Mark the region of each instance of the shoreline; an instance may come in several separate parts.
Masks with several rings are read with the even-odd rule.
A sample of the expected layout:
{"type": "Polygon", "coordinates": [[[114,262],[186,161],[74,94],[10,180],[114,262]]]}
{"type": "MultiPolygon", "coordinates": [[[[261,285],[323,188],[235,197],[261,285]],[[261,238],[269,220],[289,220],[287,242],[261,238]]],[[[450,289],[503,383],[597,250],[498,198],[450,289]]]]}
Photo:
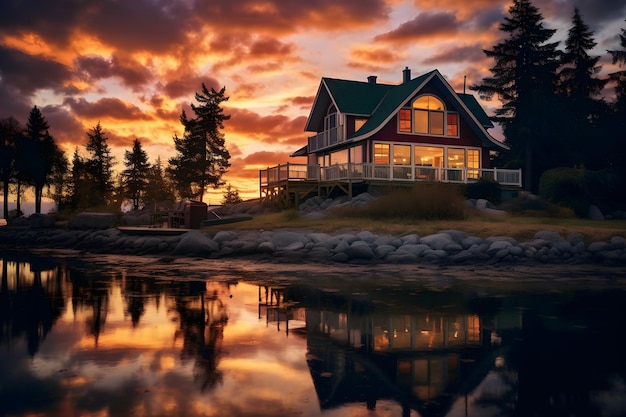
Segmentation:
{"type": "Polygon", "coordinates": [[[192,229],[178,235],[153,235],[127,234],[116,228],[100,229],[74,229],[1,227],[0,232],[0,247],[5,251],[20,252],[46,249],[55,250],[73,250],[80,254],[99,254],[145,256],[149,255],[167,262],[180,258],[229,259],[242,259],[256,262],[284,264],[312,263],[332,265],[363,265],[398,264],[434,266],[554,265],[592,265],[614,267],[626,267],[626,238],[616,235],[608,241],[594,242],[586,245],[580,233],[572,233],[565,237],[548,230],[537,231],[532,240],[520,241],[508,236],[477,237],[458,230],[442,230],[437,233],[421,236],[414,234],[399,236],[376,234],[366,231],[352,232],[322,233],[307,229],[279,229],[268,231],[258,230],[209,232],[192,229]]]}

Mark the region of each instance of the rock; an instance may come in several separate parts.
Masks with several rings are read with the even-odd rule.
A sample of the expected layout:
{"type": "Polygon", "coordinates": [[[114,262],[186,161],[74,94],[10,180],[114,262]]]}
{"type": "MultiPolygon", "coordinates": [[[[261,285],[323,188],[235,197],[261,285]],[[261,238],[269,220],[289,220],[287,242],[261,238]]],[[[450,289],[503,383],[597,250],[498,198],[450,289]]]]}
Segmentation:
{"type": "Polygon", "coordinates": [[[396,247],[392,245],[387,244],[383,244],[383,245],[376,246],[374,249],[374,253],[377,257],[381,259],[385,258],[388,254],[393,253],[396,249],[396,247]]]}
{"type": "Polygon", "coordinates": [[[420,239],[420,243],[428,245],[431,249],[438,250],[444,249],[447,245],[455,242],[449,234],[443,233],[438,233],[431,235],[425,236],[420,239]]]}
{"type": "Polygon", "coordinates": [[[612,249],[612,247],[609,243],[605,242],[594,242],[589,245],[588,250],[589,252],[594,254],[597,253],[610,250],[612,249]]]}
{"type": "Polygon", "coordinates": [[[239,237],[238,236],[235,232],[231,231],[218,231],[213,238],[213,240],[219,244],[235,240],[239,237]]]}
{"type": "Polygon", "coordinates": [[[622,249],[626,248],[626,238],[625,238],[621,236],[615,236],[611,238],[610,243],[613,247],[620,249],[622,249]]]}
{"type": "Polygon", "coordinates": [[[368,260],[375,258],[374,254],[371,249],[367,243],[360,241],[355,241],[352,245],[344,251],[350,258],[368,260]]]}
{"type": "Polygon", "coordinates": [[[307,237],[299,233],[288,231],[280,231],[275,233],[274,234],[271,240],[277,250],[281,250],[285,249],[290,251],[297,250],[303,248],[308,241],[307,237]]]}
{"type": "Polygon", "coordinates": [[[587,217],[592,220],[605,220],[604,216],[601,211],[598,207],[594,205],[590,205],[588,209],[588,213],[587,217]]]}
{"type": "Polygon", "coordinates": [[[30,228],[34,229],[49,228],[54,227],[55,223],[54,218],[48,215],[44,214],[33,214],[28,217],[30,228]]]}
{"type": "Polygon", "coordinates": [[[541,239],[549,242],[553,242],[558,241],[562,239],[560,235],[557,232],[545,230],[543,230],[535,233],[534,238],[537,239],[541,239]]]}
{"type": "Polygon", "coordinates": [[[75,218],[71,219],[69,223],[69,227],[75,229],[105,229],[110,228],[113,224],[116,218],[115,214],[111,213],[92,213],[84,212],[78,214],[75,218]]]}
{"type": "Polygon", "coordinates": [[[200,255],[206,255],[219,250],[219,244],[201,232],[193,230],[186,233],[182,236],[180,241],[174,249],[173,254],[180,255],[187,255],[191,254],[200,255]]]}

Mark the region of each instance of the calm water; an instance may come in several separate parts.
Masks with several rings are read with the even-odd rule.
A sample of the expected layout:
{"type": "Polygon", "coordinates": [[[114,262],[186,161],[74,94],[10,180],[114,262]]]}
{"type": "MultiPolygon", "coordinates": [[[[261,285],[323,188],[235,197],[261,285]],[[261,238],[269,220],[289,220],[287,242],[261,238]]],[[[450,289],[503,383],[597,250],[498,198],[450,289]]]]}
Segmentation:
{"type": "Polygon", "coordinates": [[[522,416],[626,416],[626,288],[623,275],[597,277],[600,282],[544,276],[531,279],[473,283],[449,273],[425,270],[372,273],[347,268],[344,275],[311,271],[259,274],[250,272],[212,273],[186,273],[174,267],[151,270],[149,265],[113,266],[65,265],[54,260],[0,260],[2,275],[0,294],[0,416],[522,416]]]}

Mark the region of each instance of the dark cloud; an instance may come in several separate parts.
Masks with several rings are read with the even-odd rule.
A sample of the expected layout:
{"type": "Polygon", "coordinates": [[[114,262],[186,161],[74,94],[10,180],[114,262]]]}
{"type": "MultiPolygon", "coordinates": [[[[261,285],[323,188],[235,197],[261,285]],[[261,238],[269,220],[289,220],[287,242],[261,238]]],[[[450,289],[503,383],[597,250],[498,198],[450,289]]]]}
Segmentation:
{"type": "Polygon", "coordinates": [[[72,75],[70,69],[48,57],[41,55],[30,55],[23,52],[0,45],[0,82],[9,85],[18,90],[25,95],[30,95],[40,89],[52,89],[56,91],[63,90],[65,82],[71,79],[72,75]]]}
{"type": "Polygon", "coordinates": [[[622,16],[622,22],[626,17],[626,3],[622,0],[569,0],[565,1],[543,0],[536,0],[532,2],[537,7],[544,18],[559,20],[565,23],[570,23],[574,12],[574,8],[578,8],[584,21],[589,25],[592,30],[596,31],[601,29],[607,21],[614,21],[616,16],[622,16]]]}
{"type": "Polygon", "coordinates": [[[259,137],[263,140],[270,142],[278,142],[280,138],[284,138],[298,134],[303,135],[306,117],[302,116],[291,119],[284,115],[280,114],[276,114],[268,116],[263,116],[246,109],[230,108],[226,111],[232,116],[228,123],[228,130],[241,134],[250,135],[255,137],[259,137]]]}
{"type": "Polygon", "coordinates": [[[80,56],[75,59],[75,65],[77,70],[86,78],[90,81],[96,81],[102,79],[113,77],[120,78],[125,86],[129,87],[135,91],[139,91],[141,87],[152,80],[152,75],[149,69],[145,67],[133,59],[127,58],[123,60],[114,55],[109,60],[101,56],[80,56]]]}
{"type": "Polygon", "coordinates": [[[332,0],[314,0],[306,1],[278,0],[263,2],[255,0],[246,0],[217,2],[213,0],[196,0],[194,13],[208,25],[220,29],[244,29],[247,33],[260,31],[270,33],[283,34],[299,31],[303,28],[315,28],[336,31],[368,26],[374,23],[386,20],[390,14],[390,9],[385,0],[351,0],[339,2],[332,0]]]}
{"type": "Polygon", "coordinates": [[[65,107],[57,105],[47,105],[40,109],[43,115],[50,125],[50,134],[54,137],[57,144],[69,148],[83,143],[85,135],[86,129],[65,107]]]}
{"type": "Polygon", "coordinates": [[[169,97],[172,98],[189,97],[189,101],[193,100],[195,93],[201,90],[202,82],[209,88],[213,88],[217,90],[223,88],[215,78],[197,75],[193,75],[191,76],[179,76],[168,81],[162,87],[163,92],[169,97]]]}
{"type": "Polygon", "coordinates": [[[456,18],[455,13],[445,12],[423,12],[413,19],[402,24],[397,28],[393,30],[375,37],[375,41],[398,41],[405,42],[428,37],[435,35],[440,35],[456,33],[460,25],[456,18]]]}
{"type": "Polygon", "coordinates": [[[434,55],[423,60],[422,63],[432,65],[445,64],[457,62],[475,62],[485,60],[486,58],[480,44],[473,44],[471,45],[464,45],[442,50],[434,55]]]}
{"type": "Polygon", "coordinates": [[[66,98],[63,104],[69,106],[73,112],[79,116],[94,119],[99,119],[134,120],[151,120],[151,117],[142,112],[137,106],[123,102],[122,100],[115,98],[103,98],[94,102],[89,102],[83,98],[66,98]]]}

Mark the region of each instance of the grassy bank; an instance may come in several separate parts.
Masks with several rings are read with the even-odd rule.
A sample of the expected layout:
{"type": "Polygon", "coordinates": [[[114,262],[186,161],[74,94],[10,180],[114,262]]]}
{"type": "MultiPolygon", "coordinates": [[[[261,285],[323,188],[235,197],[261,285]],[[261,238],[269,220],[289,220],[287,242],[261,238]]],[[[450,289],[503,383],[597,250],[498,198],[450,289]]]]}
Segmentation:
{"type": "Polygon", "coordinates": [[[513,237],[520,241],[532,239],[535,233],[540,230],[549,230],[557,232],[566,238],[571,232],[584,234],[586,242],[607,241],[614,236],[626,237],[626,220],[597,221],[574,218],[533,217],[508,215],[503,217],[482,215],[478,212],[470,212],[464,220],[454,220],[376,219],[363,217],[332,214],[322,219],[311,219],[300,216],[296,210],[287,211],[255,215],[252,220],[243,222],[203,228],[208,232],[220,230],[269,230],[281,228],[307,229],[327,233],[368,230],[374,233],[400,236],[413,233],[425,235],[448,229],[460,230],[474,236],[485,237],[504,235],[513,237]]]}

